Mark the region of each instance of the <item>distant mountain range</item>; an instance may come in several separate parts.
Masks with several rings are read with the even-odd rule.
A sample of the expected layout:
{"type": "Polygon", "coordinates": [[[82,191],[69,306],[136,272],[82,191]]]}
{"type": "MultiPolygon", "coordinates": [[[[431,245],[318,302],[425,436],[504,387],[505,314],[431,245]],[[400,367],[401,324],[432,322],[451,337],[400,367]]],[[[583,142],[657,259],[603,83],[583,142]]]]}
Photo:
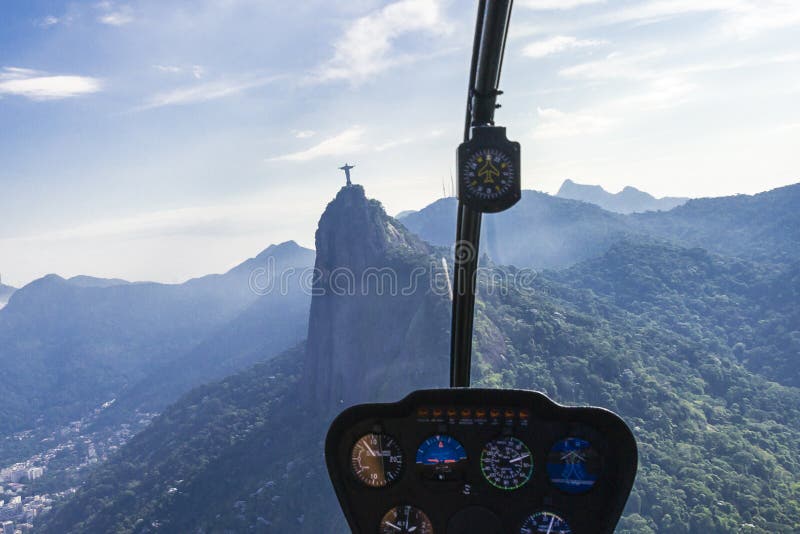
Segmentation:
{"type": "MultiPolygon", "coordinates": [[[[278,284],[265,296],[253,290],[252,275],[264,271],[258,282],[263,284],[290,268],[300,272],[313,266],[314,252],[289,242],[271,247],[224,274],[207,276],[176,285],[137,283],[81,277],[66,280],[51,274],[16,291],[10,303],[0,311],[0,366],[3,370],[3,380],[0,384],[0,432],[7,434],[23,430],[48,429],[78,418],[113,398],[118,401],[109,415],[119,415],[112,422],[119,425],[138,407],[159,410],[188,390],[204,382],[218,379],[292,346],[305,337],[310,296],[296,280],[282,291],[278,284]]],[[[0,462],[13,460],[4,443],[0,443],[0,462]]],[[[36,432],[28,440],[36,443],[36,432]]]]}
{"type": "MultiPolygon", "coordinates": [[[[495,263],[536,268],[562,268],[599,255],[621,239],[632,237],[656,237],[681,245],[702,247],[721,254],[761,261],[788,263],[800,260],[800,200],[800,183],[751,196],[747,195],[692,200],[668,212],[651,212],[626,215],[613,213],[583,202],[555,197],[535,191],[523,191],[522,200],[512,209],[504,213],[484,216],[481,240],[482,249],[495,263]]],[[[456,198],[445,198],[400,219],[407,228],[429,242],[443,246],[451,246],[455,235],[456,198]]]]}
{"type": "Polygon", "coordinates": [[[631,186],[627,186],[621,191],[617,193],[610,193],[598,185],[589,185],[579,184],[567,178],[563,183],[556,196],[591,203],[601,207],[606,210],[619,213],[626,214],[637,212],[658,211],[666,211],[683,204],[690,198],[678,197],[670,197],[656,198],[648,193],[639,190],[631,186]]]}
{"type": "MultiPolygon", "coordinates": [[[[656,231],[659,235],[623,232],[592,257],[561,270],[541,272],[520,282],[518,267],[493,268],[489,277],[479,279],[479,301],[476,309],[473,381],[479,386],[528,388],[543,391],[561,403],[598,405],[619,411],[638,439],[641,465],[619,532],[624,534],[753,532],[789,534],[800,530],[796,471],[800,461],[800,331],[800,261],[787,263],[798,228],[796,186],[754,196],[691,202],[681,211],[631,218],[610,214],[587,204],[535,194],[525,195],[518,224],[535,216],[524,203],[551,203],[536,222],[580,220],[566,236],[577,236],[600,220],[656,231]],[[711,235],[744,215],[751,224],[739,223],[719,235],[718,246],[731,253],[724,256],[692,245],[694,239],[711,244],[711,235]],[[517,280],[498,291],[498,280],[517,280]],[[769,216],[753,217],[769,207],[769,216]]],[[[39,521],[40,532],[342,532],[346,529],[326,475],[322,454],[323,435],[332,416],[349,403],[397,398],[410,389],[447,384],[448,298],[431,287],[445,250],[420,241],[356,188],[345,188],[327,208],[318,229],[316,265],[322,274],[315,281],[307,343],[213,384],[198,387],[173,404],[107,462],[92,473],[74,497],[39,521]],[[417,290],[398,298],[388,294],[337,293],[341,272],[351,272],[355,281],[385,267],[403,274],[425,272],[417,290]]],[[[538,244],[541,226],[530,225],[516,233],[538,244]]],[[[419,213],[441,210],[441,201],[419,213]]]]}

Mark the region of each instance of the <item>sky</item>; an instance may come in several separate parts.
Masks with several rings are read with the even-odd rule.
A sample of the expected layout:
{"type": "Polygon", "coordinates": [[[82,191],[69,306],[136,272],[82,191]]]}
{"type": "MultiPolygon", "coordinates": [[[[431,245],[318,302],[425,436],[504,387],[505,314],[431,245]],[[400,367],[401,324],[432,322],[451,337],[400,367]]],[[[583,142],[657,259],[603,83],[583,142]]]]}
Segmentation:
{"type": "MultiPolygon", "coordinates": [[[[292,239],[312,249],[318,217],[344,181],[339,166],[354,163],[353,178],[392,213],[421,208],[440,197],[454,170],[455,151],[461,136],[476,3],[463,0],[369,0],[280,2],[267,0],[111,1],[1,0],[0,5],[0,277],[18,287],[49,273],[177,282],[212,272],[223,272],[272,244],[292,239]]],[[[614,193],[629,184],[658,196],[715,196],[751,194],[800,181],[800,44],[800,2],[790,0],[516,0],[501,85],[505,92],[496,119],[523,148],[523,188],[555,193],[564,179],[601,185],[614,193]]]]}

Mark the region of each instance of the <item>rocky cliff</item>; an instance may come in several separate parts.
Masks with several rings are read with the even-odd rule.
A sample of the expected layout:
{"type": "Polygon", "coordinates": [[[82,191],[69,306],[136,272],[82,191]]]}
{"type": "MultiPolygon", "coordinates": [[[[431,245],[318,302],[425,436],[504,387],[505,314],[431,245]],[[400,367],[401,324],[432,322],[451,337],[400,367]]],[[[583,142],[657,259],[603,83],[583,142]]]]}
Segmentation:
{"type": "Polygon", "coordinates": [[[317,253],[310,314],[304,379],[307,395],[314,405],[327,411],[367,400],[395,399],[415,388],[446,385],[449,302],[446,293],[434,291],[431,281],[440,262],[431,247],[410,233],[398,222],[387,215],[377,201],[367,199],[362,186],[354,185],[342,188],[322,215],[316,235],[317,253]]]}

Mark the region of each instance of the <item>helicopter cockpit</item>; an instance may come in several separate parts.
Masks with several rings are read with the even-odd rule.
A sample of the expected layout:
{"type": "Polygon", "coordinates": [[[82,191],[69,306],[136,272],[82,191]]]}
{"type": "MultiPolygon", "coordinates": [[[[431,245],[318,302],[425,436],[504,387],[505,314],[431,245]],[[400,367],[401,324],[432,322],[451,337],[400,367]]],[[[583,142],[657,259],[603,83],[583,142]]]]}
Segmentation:
{"type": "Polygon", "coordinates": [[[505,129],[494,124],[498,87],[513,0],[479,0],[463,141],[457,153],[459,203],[454,267],[450,389],[416,391],[396,403],[357,405],[342,412],[329,428],[325,448],[327,468],[345,516],[353,532],[389,534],[536,533],[559,534],[611,533],[619,520],[636,476],[638,458],[635,438],[619,416],[599,407],[563,407],[539,392],[516,390],[469,389],[479,239],[482,213],[496,213],[512,207],[521,197],[520,145],[507,139],[505,129]]]}

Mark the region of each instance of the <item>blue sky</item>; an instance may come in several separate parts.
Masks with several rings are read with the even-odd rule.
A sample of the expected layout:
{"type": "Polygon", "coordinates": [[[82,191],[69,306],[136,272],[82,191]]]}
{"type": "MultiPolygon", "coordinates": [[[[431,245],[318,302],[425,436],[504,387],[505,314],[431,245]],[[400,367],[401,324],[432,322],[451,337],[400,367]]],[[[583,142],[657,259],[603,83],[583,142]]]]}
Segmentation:
{"type": "MultiPolygon", "coordinates": [[[[273,243],[291,239],[311,247],[318,216],[343,182],[337,167],[348,161],[357,165],[352,176],[392,212],[420,208],[442,195],[442,180],[448,181],[460,136],[475,3],[452,0],[371,0],[282,2],[249,0],[158,0],[82,2],[5,0],[0,5],[0,271],[5,282],[20,285],[45,274],[113,276],[173,282],[226,269],[273,243]]],[[[554,193],[565,178],[618,190],[630,184],[658,195],[711,196],[757,192],[800,181],[798,142],[800,134],[800,3],[792,0],[516,0],[502,85],[506,92],[497,118],[523,146],[524,187],[554,193]]]]}

